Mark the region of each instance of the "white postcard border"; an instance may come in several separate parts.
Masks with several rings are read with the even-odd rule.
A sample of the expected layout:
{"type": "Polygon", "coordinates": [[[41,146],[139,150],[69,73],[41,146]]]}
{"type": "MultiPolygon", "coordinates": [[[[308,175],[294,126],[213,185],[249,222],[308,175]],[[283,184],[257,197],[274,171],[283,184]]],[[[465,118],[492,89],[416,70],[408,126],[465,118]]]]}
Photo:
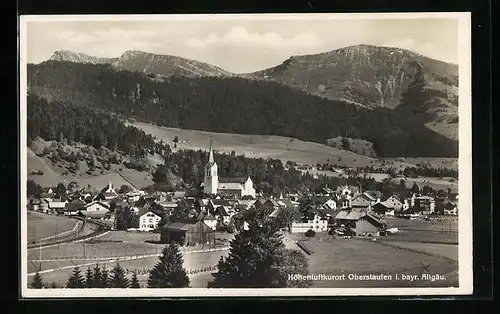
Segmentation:
{"type": "Polygon", "coordinates": [[[468,295],[473,292],[472,249],[472,136],[471,101],[471,16],[469,12],[427,13],[353,13],[331,14],[236,14],[142,15],[67,15],[21,16],[19,24],[20,65],[20,149],[21,183],[20,188],[21,206],[20,210],[21,234],[20,244],[21,250],[21,298],[122,297],[166,298],[173,297],[246,297],[250,296],[265,297],[345,296],[415,296],[468,295]],[[275,289],[216,289],[202,288],[156,289],[143,288],[139,289],[29,289],[27,270],[27,201],[26,186],[27,179],[26,132],[26,106],[27,66],[26,53],[27,45],[26,22],[85,21],[158,21],[167,20],[198,21],[210,19],[250,19],[381,19],[404,19],[439,18],[456,19],[459,26],[459,155],[459,288],[297,288],[275,289]]]}

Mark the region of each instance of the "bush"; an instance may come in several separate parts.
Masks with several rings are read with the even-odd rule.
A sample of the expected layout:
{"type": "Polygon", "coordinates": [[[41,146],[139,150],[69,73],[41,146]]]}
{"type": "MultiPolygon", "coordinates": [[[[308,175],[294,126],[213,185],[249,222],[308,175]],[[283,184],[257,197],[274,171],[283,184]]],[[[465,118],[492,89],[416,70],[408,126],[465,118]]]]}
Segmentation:
{"type": "Polygon", "coordinates": [[[315,236],[316,234],[316,232],[314,230],[310,229],[305,232],[305,236],[310,238],[315,236]]]}

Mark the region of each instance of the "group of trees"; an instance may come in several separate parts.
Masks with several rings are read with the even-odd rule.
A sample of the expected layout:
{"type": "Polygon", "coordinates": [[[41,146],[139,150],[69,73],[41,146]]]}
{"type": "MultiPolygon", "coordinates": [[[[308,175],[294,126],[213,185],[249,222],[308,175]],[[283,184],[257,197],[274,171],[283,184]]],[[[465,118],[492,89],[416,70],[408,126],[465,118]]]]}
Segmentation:
{"type": "MultiPolygon", "coordinates": [[[[92,268],[89,267],[84,275],[79,267],[75,267],[72,273],[69,277],[66,284],[66,288],[141,288],[137,277],[137,273],[133,272],[131,279],[127,278],[125,271],[119,263],[117,263],[110,272],[104,267],[102,267],[97,264],[92,268]]],[[[43,278],[38,271],[34,276],[31,282],[31,287],[37,289],[49,287],[43,283],[43,278]]],[[[54,288],[57,286],[53,283],[51,287],[54,288]]]]}
{"type": "MultiPolygon", "coordinates": [[[[393,110],[384,108],[368,109],[357,107],[342,101],[325,99],[274,82],[250,80],[239,78],[186,78],[172,77],[163,82],[150,80],[140,73],[121,71],[117,72],[108,65],[96,65],[65,62],[48,61],[37,65],[28,65],[28,85],[46,90],[58,91],[54,97],[88,107],[164,126],[218,132],[249,134],[273,134],[320,142],[338,136],[363,139],[373,143],[378,156],[431,156],[454,157],[458,155],[457,142],[446,138],[425,127],[423,120],[405,110],[393,110]]],[[[411,107],[412,112],[419,109],[412,103],[423,101],[422,82],[415,80],[404,97],[402,108],[411,107]]],[[[81,141],[98,143],[111,140],[102,137],[100,132],[85,132],[74,134],[81,141]]]]}

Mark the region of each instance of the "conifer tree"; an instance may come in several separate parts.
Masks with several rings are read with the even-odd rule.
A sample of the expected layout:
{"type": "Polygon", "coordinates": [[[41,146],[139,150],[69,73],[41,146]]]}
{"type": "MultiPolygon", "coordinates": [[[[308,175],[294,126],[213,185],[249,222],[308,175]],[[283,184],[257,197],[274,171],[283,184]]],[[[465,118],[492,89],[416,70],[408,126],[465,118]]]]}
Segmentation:
{"type": "Polygon", "coordinates": [[[95,286],[94,278],[94,274],[91,268],[89,267],[88,266],[85,276],[85,287],[88,288],[94,288],[95,286]]]}
{"type": "Polygon", "coordinates": [[[150,270],[148,281],[148,288],[180,288],[189,286],[189,279],[183,266],[183,257],[177,244],[171,244],[165,246],[159,259],[159,261],[154,268],[150,270]]]}
{"type": "Polygon", "coordinates": [[[141,286],[138,280],[137,276],[137,272],[135,271],[134,270],[130,283],[130,288],[141,288],[141,286]]]}
{"type": "Polygon", "coordinates": [[[109,288],[110,286],[110,279],[109,272],[104,265],[101,269],[100,275],[97,280],[97,278],[96,277],[97,287],[98,288],[109,288]]]}
{"type": "Polygon", "coordinates": [[[262,208],[254,211],[247,218],[248,226],[248,230],[244,230],[237,234],[231,242],[229,256],[219,261],[218,268],[218,272],[214,274],[214,280],[208,283],[208,288],[275,288],[296,286],[296,283],[288,281],[288,275],[287,270],[293,270],[299,273],[307,273],[307,263],[303,263],[304,259],[285,250],[281,235],[278,232],[279,226],[269,217],[270,211],[262,208]]]}
{"type": "Polygon", "coordinates": [[[33,278],[31,283],[31,287],[35,289],[39,289],[43,288],[43,281],[42,277],[39,273],[38,271],[37,271],[33,278]]]}
{"type": "Polygon", "coordinates": [[[110,285],[111,288],[128,288],[129,286],[129,281],[127,277],[125,276],[125,272],[124,270],[119,263],[116,263],[111,272],[110,285]]]}
{"type": "Polygon", "coordinates": [[[68,288],[84,288],[85,286],[85,281],[82,274],[81,273],[81,269],[80,271],[79,267],[75,267],[72,273],[68,279],[66,286],[68,288]]]}

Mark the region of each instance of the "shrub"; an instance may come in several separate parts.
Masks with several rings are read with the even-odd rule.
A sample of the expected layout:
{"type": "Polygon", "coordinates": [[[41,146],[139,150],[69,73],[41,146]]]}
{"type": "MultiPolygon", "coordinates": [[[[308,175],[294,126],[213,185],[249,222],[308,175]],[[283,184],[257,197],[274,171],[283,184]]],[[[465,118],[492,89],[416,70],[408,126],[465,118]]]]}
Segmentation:
{"type": "Polygon", "coordinates": [[[314,230],[310,229],[305,232],[305,236],[310,238],[315,236],[316,234],[316,232],[314,230]]]}

